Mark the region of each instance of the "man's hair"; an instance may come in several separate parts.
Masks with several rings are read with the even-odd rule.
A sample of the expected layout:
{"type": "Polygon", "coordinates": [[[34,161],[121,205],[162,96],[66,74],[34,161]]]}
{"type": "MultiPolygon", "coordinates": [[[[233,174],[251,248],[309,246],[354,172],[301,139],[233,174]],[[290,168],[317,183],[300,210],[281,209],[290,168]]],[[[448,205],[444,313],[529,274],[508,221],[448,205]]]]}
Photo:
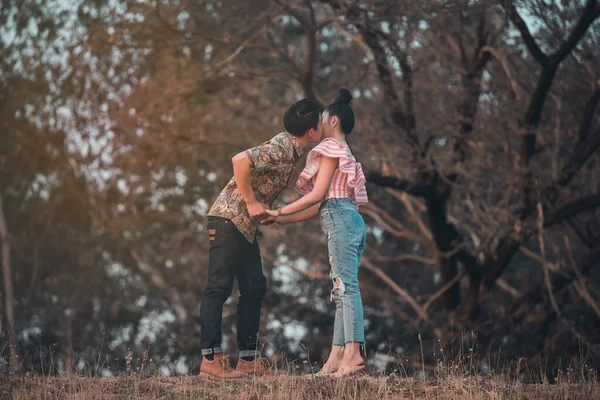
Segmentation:
{"type": "Polygon", "coordinates": [[[327,107],[325,111],[328,111],[330,117],[335,116],[339,119],[341,129],[347,136],[351,133],[355,124],[355,119],[353,111],[349,104],[352,100],[352,95],[347,89],[341,88],[337,97],[332,104],[327,107]]]}
{"type": "Polygon", "coordinates": [[[310,99],[303,99],[290,106],[284,115],[284,126],[287,132],[295,136],[300,137],[304,135],[308,130],[312,128],[316,129],[318,125],[319,120],[322,109],[316,102],[310,99]]]}

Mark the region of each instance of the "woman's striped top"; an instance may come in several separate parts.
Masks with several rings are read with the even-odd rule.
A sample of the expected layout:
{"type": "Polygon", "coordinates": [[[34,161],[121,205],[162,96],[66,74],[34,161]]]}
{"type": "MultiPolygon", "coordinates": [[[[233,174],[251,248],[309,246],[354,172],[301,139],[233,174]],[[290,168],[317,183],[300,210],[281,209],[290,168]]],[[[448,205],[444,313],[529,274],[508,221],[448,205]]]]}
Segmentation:
{"type": "Polygon", "coordinates": [[[324,156],[339,159],[339,164],[334,173],[333,178],[324,200],[335,198],[348,198],[357,206],[368,203],[368,199],[365,184],[366,179],[360,163],[355,158],[346,146],[332,138],[325,138],[321,143],[311,150],[307,157],[307,163],[296,184],[298,191],[303,195],[309,193],[313,188],[313,181],[317,174],[319,169],[321,157],[324,156]]]}

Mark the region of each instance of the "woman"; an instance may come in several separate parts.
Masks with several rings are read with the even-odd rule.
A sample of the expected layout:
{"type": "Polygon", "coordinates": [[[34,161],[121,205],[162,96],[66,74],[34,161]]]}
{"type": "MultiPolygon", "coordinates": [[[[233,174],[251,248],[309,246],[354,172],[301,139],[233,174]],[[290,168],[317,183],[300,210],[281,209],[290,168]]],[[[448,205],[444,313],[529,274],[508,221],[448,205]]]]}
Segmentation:
{"type": "Polygon", "coordinates": [[[288,224],[311,218],[319,214],[323,229],[327,236],[331,274],[334,286],[331,295],[336,304],[336,309],[332,350],[326,363],[318,375],[346,376],[362,370],[365,366],[359,350],[364,343],[364,315],[361,295],[358,284],[358,270],[366,239],[366,227],[357,207],[368,202],[363,171],[360,163],[356,161],[347,144],[346,138],[354,128],[354,113],[349,105],[353,97],[347,89],[340,89],[338,98],[322,114],[323,141],[308,154],[306,166],[297,183],[298,189],[304,196],[298,200],[277,210],[268,210],[269,217],[265,222],[273,220],[280,224],[288,224]]]}

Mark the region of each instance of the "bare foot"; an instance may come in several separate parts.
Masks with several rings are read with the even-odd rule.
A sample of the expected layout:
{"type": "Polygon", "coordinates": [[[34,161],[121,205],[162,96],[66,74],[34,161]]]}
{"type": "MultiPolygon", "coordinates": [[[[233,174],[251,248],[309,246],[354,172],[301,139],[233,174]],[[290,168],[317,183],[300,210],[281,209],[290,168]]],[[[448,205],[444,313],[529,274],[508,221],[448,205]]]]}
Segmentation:
{"type": "Polygon", "coordinates": [[[321,370],[316,375],[327,375],[335,373],[339,368],[344,356],[344,346],[333,346],[331,352],[327,361],[321,370]]]}
{"type": "Polygon", "coordinates": [[[362,365],[364,365],[364,359],[359,355],[355,355],[357,356],[345,357],[347,356],[344,357],[339,365],[339,368],[344,367],[352,367],[362,365]]]}
{"type": "Polygon", "coordinates": [[[341,366],[339,370],[335,373],[332,375],[337,378],[345,377],[353,375],[360,373],[365,369],[365,365],[360,365],[356,366],[341,366]]]}
{"type": "Polygon", "coordinates": [[[364,360],[360,354],[360,343],[354,342],[350,342],[352,343],[347,343],[344,354],[338,369],[341,369],[345,367],[355,367],[359,366],[364,365],[364,360]]]}

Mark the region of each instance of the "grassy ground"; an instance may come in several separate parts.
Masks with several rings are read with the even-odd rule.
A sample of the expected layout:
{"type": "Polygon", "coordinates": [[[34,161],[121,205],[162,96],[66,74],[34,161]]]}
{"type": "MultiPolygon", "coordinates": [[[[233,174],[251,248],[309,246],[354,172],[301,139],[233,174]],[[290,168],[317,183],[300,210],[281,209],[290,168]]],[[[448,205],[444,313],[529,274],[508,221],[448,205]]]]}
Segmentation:
{"type": "Polygon", "coordinates": [[[555,385],[545,384],[526,384],[510,382],[501,378],[490,378],[472,377],[464,378],[450,377],[438,380],[434,380],[389,376],[364,376],[341,379],[283,374],[275,377],[247,378],[236,381],[216,381],[195,376],[135,378],[94,378],[74,376],[66,377],[0,377],[0,398],[20,400],[41,399],[79,399],[83,400],[110,399],[287,399],[354,399],[369,400],[398,399],[577,399],[600,399],[600,383],[571,384],[565,383],[555,385]]]}

